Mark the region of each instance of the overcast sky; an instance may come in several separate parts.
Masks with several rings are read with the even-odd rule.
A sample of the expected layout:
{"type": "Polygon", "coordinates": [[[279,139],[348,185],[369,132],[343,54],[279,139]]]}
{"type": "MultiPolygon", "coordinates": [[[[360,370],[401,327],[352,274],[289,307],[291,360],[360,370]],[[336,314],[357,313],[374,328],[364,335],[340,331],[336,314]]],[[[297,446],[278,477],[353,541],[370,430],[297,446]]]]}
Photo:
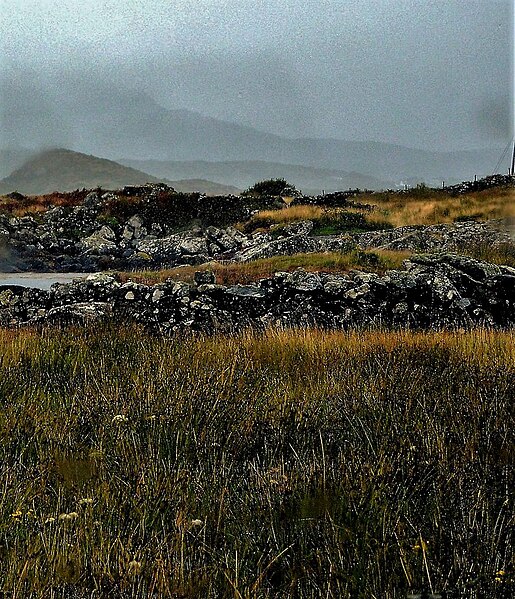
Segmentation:
{"type": "MultiPolygon", "coordinates": [[[[343,139],[387,141],[420,148],[443,149],[505,146],[512,136],[513,90],[513,12],[511,0],[59,0],[0,0],[0,76],[3,120],[11,117],[16,107],[23,106],[24,117],[39,124],[41,137],[46,135],[45,126],[54,127],[59,104],[69,88],[87,85],[115,86],[119,90],[142,90],[167,108],[183,108],[291,137],[330,137],[343,139]]],[[[76,104],[76,119],[87,107],[76,104]]]]}

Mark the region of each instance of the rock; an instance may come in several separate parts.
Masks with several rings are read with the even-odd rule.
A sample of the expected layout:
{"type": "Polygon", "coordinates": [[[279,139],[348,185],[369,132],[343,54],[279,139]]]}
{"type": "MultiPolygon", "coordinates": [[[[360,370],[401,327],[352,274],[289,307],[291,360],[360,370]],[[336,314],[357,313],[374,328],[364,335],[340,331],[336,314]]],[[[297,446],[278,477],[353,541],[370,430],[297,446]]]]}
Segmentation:
{"type": "Polygon", "coordinates": [[[340,295],[346,292],[353,284],[348,277],[338,276],[336,275],[327,274],[321,275],[321,279],[323,286],[324,292],[331,295],[340,295]]]}
{"type": "Polygon", "coordinates": [[[207,270],[197,271],[194,274],[194,282],[198,285],[205,285],[216,284],[216,278],[215,274],[211,271],[207,270]]]}
{"type": "Polygon", "coordinates": [[[237,253],[234,257],[235,261],[245,262],[263,258],[268,258],[279,255],[292,255],[298,253],[310,253],[322,251],[323,245],[319,240],[301,235],[295,235],[284,239],[279,239],[272,241],[263,241],[259,238],[256,239],[257,243],[237,253]]]}
{"type": "Polygon", "coordinates": [[[83,325],[108,318],[113,313],[110,304],[103,302],[79,302],[77,303],[55,307],[45,311],[44,310],[32,319],[33,324],[56,324],[61,325],[76,324],[83,325]]]}
{"type": "Polygon", "coordinates": [[[116,242],[116,236],[113,230],[109,226],[104,226],[88,237],[81,240],[80,247],[84,250],[82,251],[103,255],[109,254],[114,252],[118,249],[116,242]]]}
{"type": "Polygon", "coordinates": [[[190,255],[198,255],[207,256],[208,254],[207,241],[202,237],[189,237],[184,239],[180,242],[178,247],[181,253],[181,255],[185,254],[190,255]]]}
{"type": "Polygon", "coordinates": [[[258,287],[254,285],[233,285],[226,288],[226,293],[230,295],[235,296],[242,298],[265,298],[265,293],[262,288],[258,287]]]}
{"type": "Polygon", "coordinates": [[[111,275],[104,273],[92,273],[86,277],[85,282],[95,285],[111,285],[116,282],[116,278],[111,275]]]}
{"type": "Polygon", "coordinates": [[[133,215],[127,222],[123,230],[122,234],[122,238],[127,241],[138,240],[145,237],[147,233],[146,229],[143,226],[143,222],[142,218],[138,215],[133,215]]]}
{"type": "Polygon", "coordinates": [[[219,252],[226,252],[234,250],[238,248],[239,244],[235,237],[230,235],[225,231],[212,226],[211,226],[206,229],[205,234],[206,238],[210,241],[217,247],[219,252]]]}
{"type": "Polygon", "coordinates": [[[408,250],[416,252],[450,252],[481,244],[493,245],[512,244],[509,232],[502,230],[499,224],[468,221],[449,224],[445,224],[426,226],[409,226],[386,230],[355,234],[350,237],[362,249],[375,248],[397,250],[408,250]]]}
{"type": "Polygon", "coordinates": [[[290,236],[295,235],[301,235],[306,236],[310,234],[313,229],[314,225],[312,221],[308,220],[293,223],[284,227],[282,231],[286,235],[290,236]]]}
{"type": "Polygon", "coordinates": [[[344,294],[346,298],[353,299],[353,300],[360,299],[368,295],[371,290],[369,283],[364,283],[358,287],[349,290],[344,294]]]}
{"type": "Polygon", "coordinates": [[[307,272],[303,269],[298,269],[287,276],[284,281],[286,285],[297,291],[312,291],[322,289],[322,283],[320,277],[317,273],[311,273],[307,272]]]}
{"type": "Polygon", "coordinates": [[[164,290],[160,289],[157,289],[153,292],[152,297],[152,302],[154,302],[155,303],[160,301],[164,295],[164,290]]]}
{"type": "Polygon", "coordinates": [[[90,208],[98,208],[105,203],[105,199],[101,197],[98,192],[90,192],[85,198],[83,202],[83,206],[90,208]]]}
{"type": "Polygon", "coordinates": [[[247,237],[242,233],[235,228],[231,226],[230,226],[225,229],[225,231],[231,239],[233,239],[239,246],[247,241],[247,237]]]}

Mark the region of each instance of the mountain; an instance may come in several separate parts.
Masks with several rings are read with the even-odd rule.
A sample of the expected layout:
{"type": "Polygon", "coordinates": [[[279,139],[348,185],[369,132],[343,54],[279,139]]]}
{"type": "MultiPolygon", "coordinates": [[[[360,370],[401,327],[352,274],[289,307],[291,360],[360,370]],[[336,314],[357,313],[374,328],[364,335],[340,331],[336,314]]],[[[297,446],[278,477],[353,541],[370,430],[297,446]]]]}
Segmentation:
{"type": "MultiPolygon", "coordinates": [[[[453,152],[437,152],[372,141],[348,141],[344,139],[316,139],[302,138],[292,139],[243,125],[202,115],[191,110],[166,108],[144,93],[118,89],[114,86],[108,89],[84,89],[77,85],[77,90],[69,89],[52,108],[52,127],[46,132],[50,142],[56,128],[67,133],[62,144],[75,150],[116,160],[120,156],[129,161],[145,159],[166,162],[264,162],[279,165],[301,165],[305,167],[358,174],[377,179],[380,187],[386,182],[424,182],[431,185],[440,185],[442,181],[449,183],[493,174],[502,152],[502,148],[453,152]]],[[[210,179],[209,170],[195,170],[194,178],[210,179]]],[[[330,188],[325,183],[325,178],[341,175],[326,174],[313,187],[330,188]]],[[[337,130],[334,137],[345,138],[345,131],[337,130]]],[[[224,177],[223,182],[239,186],[238,180],[228,180],[224,177]]],[[[308,190],[309,178],[303,186],[308,190]]],[[[346,179],[340,187],[348,187],[346,179]]]]}
{"type": "Polygon", "coordinates": [[[118,159],[119,163],[150,173],[155,176],[173,179],[204,177],[227,184],[232,184],[242,189],[248,188],[257,181],[274,178],[284,178],[308,195],[315,195],[320,193],[324,190],[328,192],[351,188],[383,189],[393,187],[394,183],[355,173],[297,165],[275,163],[263,161],[241,161],[219,162],[197,161],[167,161],[118,159]]]}
{"type": "Polygon", "coordinates": [[[69,191],[81,188],[93,188],[100,187],[110,189],[118,188],[130,184],[135,185],[147,182],[159,182],[160,179],[129,167],[124,166],[112,161],[64,149],[55,149],[42,152],[26,161],[22,166],[0,181],[0,193],[7,193],[14,190],[26,194],[42,194],[54,191],[69,191]]]}
{"type": "Polygon", "coordinates": [[[185,180],[174,182],[161,177],[156,177],[137,169],[122,165],[113,161],[64,149],[55,149],[42,152],[28,159],[24,164],[0,181],[0,193],[8,193],[14,191],[30,195],[50,193],[54,191],[68,191],[84,188],[89,189],[99,187],[106,189],[116,189],[128,185],[136,185],[148,182],[165,182],[179,191],[198,191],[211,194],[227,194],[240,192],[237,188],[199,179],[192,181],[185,180]]]}
{"type": "Polygon", "coordinates": [[[372,141],[347,141],[343,139],[291,139],[240,124],[220,120],[185,109],[166,109],[144,93],[136,93],[121,95],[114,91],[91,102],[89,112],[80,114],[74,138],[80,140],[80,149],[116,159],[121,156],[130,160],[150,159],[169,162],[188,161],[232,162],[237,161],[261,161],[279,164],[288,164],[359,173],[385,181],[401,182],[410,179],[438,185],[444,180],[450,182],[492,174],[503,148],[451,152],[437,152],[372,141]]]}

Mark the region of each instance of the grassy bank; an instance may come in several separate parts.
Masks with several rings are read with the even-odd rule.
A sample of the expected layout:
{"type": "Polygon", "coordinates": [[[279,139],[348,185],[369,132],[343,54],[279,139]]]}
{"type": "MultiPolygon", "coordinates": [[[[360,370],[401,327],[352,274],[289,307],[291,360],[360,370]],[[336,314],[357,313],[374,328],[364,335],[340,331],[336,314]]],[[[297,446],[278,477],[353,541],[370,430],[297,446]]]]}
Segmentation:
{"type": "Polygon", "coordinates": [[[395,226],[418,225],[427,225],[452,222],[471,218],[482,221],[513,217],[513,208],[515,193],[513,187],[502,187],[473,192],[457,196],[440,191],[422,187],[403,194],[397,194],[385,192],[361,197],[360,201],[376,205],[375,218],[386,219],[395,226]]]}
{"type": "Polygon", "coordinates": [[[384,273],[388,269],[401,268],[403,260],[410,256],[410,252],[382,250],[366,251],[357,250],[346,253],[330,252],[305,254],[301,253],[288,256],[279,256],[242,263],[233,263],[223,264],[215,262],[200,265],[157,270],[148,270],[117,273],[118,278],[124,282],[130,280],[140,283],[151,284],[163,282],[168,279],[192,282],[196,271],[209,270],[214,273],[219,284],[229,285],[239,283],[251,283],[263,278],[271,277],[275,272],[291,272],[298,268],[303,268],[307,271],[341,274],[346,273],[353,269],[368,272],[384,273]]]}
{"type": "Polygon", "coordinates": [[[432,225],[470,219],[482,221],[493,219],[506,219],[514,217],[515,193],[512,187],[490,189],[478,192],[472,192],[458,196],[422,186],[405,193],[389,192],[359,195],[359,202],[373,207],[372,211],[364,211],[353,208],[347,209],[303,205],[293,206],[279,210],[262,210],[253,215],[247,223],[238,225],[244,231],[267,230],[308,219],[315,223],[315,232],[322,234],[331,234],[348,231],[355,232],[412,225],[432,225]]]}
{"type": "Polygon", "coordinates": [[[163,339],[146,336],[141,330],[83,330],[69,331],[0,331],[1,462],[0,525],[0,588],[7,597],[335,597],[405,597],[409,589],[469,589],[469,597],[508,597],[513,590],[513,536],[515,341],[514,333],[332,333],[293,331],[231,337],[163,339]]]}

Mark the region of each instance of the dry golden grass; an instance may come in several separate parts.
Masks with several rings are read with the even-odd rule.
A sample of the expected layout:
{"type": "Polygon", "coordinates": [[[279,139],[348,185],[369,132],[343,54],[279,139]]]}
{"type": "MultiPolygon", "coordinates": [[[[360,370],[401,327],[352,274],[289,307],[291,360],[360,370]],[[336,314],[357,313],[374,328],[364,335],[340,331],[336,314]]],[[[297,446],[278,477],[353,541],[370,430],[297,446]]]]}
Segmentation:
{"type": "MultiPolygon", "coordinates": [[[[376,206],[375,210],[364,215],[370,225],[390,224],[394,226],[427,225],[453,222],[457,219],[471,218],[482,221],[492,219],[515,218],[515,189],[506,187],[492,189],[456,196],[429,189],[419,189],[407,194],[393,193],[378,193],[360,197],[360,202],[376,206]]],[[[301,220],[312,220],[316,223],[332,219],[336,222],[342,213],[363,213],[358,209],[330,209],[320,206],[301,205],[275,210],[261,211],[255,214],[246,225],[240,224],[240,228],[251,230],[260,227],[268,228],[274,225],[282,225],[301,220]]]]}
{"type": "Polygon", "coordinates": [[[303,254],[297,254],[290,256],[280,256],[243,263],[235,263],[223,264],[212,262],[196,266],[181,267],[156,271],[121,272],[116,274],[124,283],[128,280],[151,285],[169,280],[192,282],[195,272],[201,270],[211,270],[215,275],[219,284],[229,285],[239,283],[244,284],[253,282],[260,279],[270,277],[277,271],[289,272],[301,267],[308,271],[341,274],[348,272],[352,269],[358,269],[364,271],[382,273],[389,269],[400,268],[402,261],[410,256],[410,252],[383,250],[355,251],[344,254],[334,252],[303,254]]]}
{"type": "Polygon", "coordinates": [[[253,218],[260,219],[269,219],[275,223],[289,223],[304,220],[315,220],[321,217],[326,211],[325,207],[318,206],[300,205],[283,208],[278,210],[264,210],[257,213],[253,218]]]}
{"type": "Polygon", "coordinates": [[[436,192],[429,194],[429,197],[420,197],[419,195],[379,194],[364,197],[362,201],[377,205],[377,209],[368,217],[369,221],[386,219],[395,226],[418,225],[427,225],[453,222],[457,219],[472,218],[483,221],[491,219],[500,219],[515,215],[515,190],[511,188],[498,188],[456,196],[436,192]]]}

